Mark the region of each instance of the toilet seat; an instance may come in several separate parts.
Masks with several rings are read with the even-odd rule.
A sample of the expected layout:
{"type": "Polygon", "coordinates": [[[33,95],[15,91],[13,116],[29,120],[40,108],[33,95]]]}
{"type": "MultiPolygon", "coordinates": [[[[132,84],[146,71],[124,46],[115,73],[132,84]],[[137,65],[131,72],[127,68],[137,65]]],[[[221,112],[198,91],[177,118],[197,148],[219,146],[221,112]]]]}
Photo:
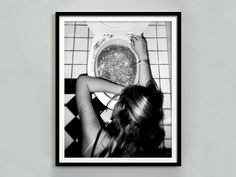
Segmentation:
{"type": "Polygon", "coordinates": [[[149,23],[150,22],[131,22],[127,21],[117,22],[112,22],[106,21],[100,22],[96,21],[98,22],[87,22],[88,26],[95,36],[97,36],[105,34],[110,34],[116,36],[122,36],[127,34],[127,33],[139,35],[146,29],[149,23]]]}
{"type": "MultiPolygon", "coordinates": [[[[91,76],[95,77],[96,75],[95,66],[96,62],[95,61],[95,57],[101,46],[106,45],[106,44],[113,40],[122,40],[130,44],[130,40],[128,35],[126,34],[131,34],[140,35],[147,27],[149,23],[150,22],[127,22],[129,21],[121,22],[112,22],[106,21],[100,22],[96,21],[98,22],[87,22],[89,28],[92,32],[94,36],[92,44],[90,49],[87,68],[87,72],[89,76],[91,76]]],[[[102,103],[110,109],[113,109],[117,101],[117,99],[115,99],[111,101],[110,100],[113,95],[114,94],[112,94],[97,92],[95,94],[102,103]],[[109,105],[106,104],[109,103],[109,105]]],[[[138,68],[137,70],[136,77],[136,82],[137,80],[138,68]]],[[[125,45],[128,46],[131,50],[131,45],[125,45]]],[[[138,61],[138,57],[136,56],[136,57],[138,61]]]]}

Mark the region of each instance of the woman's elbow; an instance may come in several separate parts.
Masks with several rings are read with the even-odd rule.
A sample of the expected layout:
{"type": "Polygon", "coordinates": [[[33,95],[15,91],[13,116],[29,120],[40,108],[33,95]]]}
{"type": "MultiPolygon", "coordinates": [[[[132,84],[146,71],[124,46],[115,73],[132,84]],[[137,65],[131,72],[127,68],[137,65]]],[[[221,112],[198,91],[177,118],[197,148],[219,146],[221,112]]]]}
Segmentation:
{"type": "Polygon", "coordinates": [[[79,75],[79,77],[77,78],[76,85],[76,94],[82,87],[86,86],[87,82],[87,78],[88,76],[84,74],[83,74],[79,75]]]}

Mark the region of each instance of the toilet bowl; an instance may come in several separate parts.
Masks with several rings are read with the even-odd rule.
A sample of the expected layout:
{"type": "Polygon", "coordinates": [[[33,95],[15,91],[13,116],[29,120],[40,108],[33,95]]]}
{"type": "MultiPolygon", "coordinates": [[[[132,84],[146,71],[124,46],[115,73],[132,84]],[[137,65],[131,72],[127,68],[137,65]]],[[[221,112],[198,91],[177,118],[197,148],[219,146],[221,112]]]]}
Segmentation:
{"type": "MultiPolygon", "coordinates": [[[[138,76],[139,68],[137,64],[138,60],[138,57],[134,50],[132,49],[130,39],[130,35],[140,35],[147,27],[149,23],[147,22],[126,22],[87,22],[89,28],[93,34],[93,41],[90,50],[88,59],[87,72],[89,76],[100,77],[113,82],[126,86],[136,84],[138,81],[138,76]]],[[[118,98],[110,100],[115,95],[107,93],[96,92],[95,94],[102,103],[110,109],[112,110],[118,99],[118,98]]]]}

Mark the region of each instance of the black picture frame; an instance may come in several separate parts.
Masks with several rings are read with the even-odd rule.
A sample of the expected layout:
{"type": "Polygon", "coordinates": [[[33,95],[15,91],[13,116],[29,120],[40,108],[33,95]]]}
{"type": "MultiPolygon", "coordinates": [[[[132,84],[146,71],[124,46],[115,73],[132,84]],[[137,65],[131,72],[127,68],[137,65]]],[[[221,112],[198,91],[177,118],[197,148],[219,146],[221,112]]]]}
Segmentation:
{"type": "MultiPolygon", "coordinates": [[[[56,143],[56,166],[181,166],[181,12],[56,12],[55,16],[56,18],[56,60],[56,116],[55,120],[56,138],[55,137],[56,143]],[[65,90],[70,90],[69,93],[75,92],[75,88],[65,86],[69,81],[69,85],[71,86],[75,85],[75,79],[67,80],[63,77],[62,79],[60,73],[65,72],[62,68],[64,68],[65,62],[65,56],[61,54],[63,53],[65,49],[62,51],[64,39],[62,32],[65,24],[63,24],[67,19],[75,18],[75,22],[81,17],[85,18],[88,17],[115,17],[113,18],[125,17],[129,18],[132,17],[137,18],[143,17],[153,19],[154,22],[158,18],[162,18],[170,19],[171,27],[171,34],[175,33],[175,37],[171,36],[171,40],[173,40],[176,42],[170,41],[174,47],[175,52],[173,52],[171,47],[171,53],[176,55],[170,59],[176,61],[170,63],[176,63],[174,67],[175,72],[175,76],[170,75],[170,80],[174,80],[175,86],[175,90],[171,90],[172,95],[176,94],[175,95],[175,125],[171,124],[171,130],[175,130],[174,137],[175,135],[175,140],[171,139],[171,143],[175,142],[176,143],[171,145],[171,154],[170,161],[166,160],[170,157],[153,158],[151,161],[142,161],[142,159],[137,161],[114,160],[110,161],[103,161],[104,157],[99,161],[100,158],[90,158],[89,161],[84,160],[88,158],[78,157],[65,157],[65,149],[62,149],[60,146],[64,144],[62,137],[66,135],[62,132],[64,132],[67,127],[61,125],[62,120],[64,121],[66,115],[61,113],[61,108],[67,104],[62,100],[64,96],[60,93],[63,89],[65,94],[65,90]],[[175,148],[174,155],[172,149],[175,148]],[[60,20],[64,18],[63,22],[60,20]],[[62,81],[64,82],[62,85],[62,81]]],[[[73,100],[70,100],[70,103],[66,103],[68,104],[72,104],[73,100]]]]}

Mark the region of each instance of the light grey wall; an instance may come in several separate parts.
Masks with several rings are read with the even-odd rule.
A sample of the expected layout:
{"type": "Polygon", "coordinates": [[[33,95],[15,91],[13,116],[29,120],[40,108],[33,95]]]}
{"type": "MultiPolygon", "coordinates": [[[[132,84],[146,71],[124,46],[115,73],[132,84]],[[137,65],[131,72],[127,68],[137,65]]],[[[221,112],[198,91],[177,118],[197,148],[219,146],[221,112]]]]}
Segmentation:
{"type": "Polygon", "coordinates": [[[220,177],[224,176],[231,177],[235,176],[236,158],[235,150],[236,120],[236,72],[235,68],[236,62],[235,44],[236,38],[236,1],[232,0],[217,1],[213,0],[146,0],[142,2],[135,0],[130,1],[124,0],[119,0],[112,2],[108,0],[93,1],[89,0],[37,0],[5,0],[1,0],[0,5],[0,129],[0,177],[46,177],[107,176],[112,177],[129,176],[194,177],[220,177]],[[54,146],[55,88],[54,80],[55,74],[55,36],[54,16],[55,11],[182,11],[182,133],[182,167],[83,167],[54,167],[54,146]]]}

